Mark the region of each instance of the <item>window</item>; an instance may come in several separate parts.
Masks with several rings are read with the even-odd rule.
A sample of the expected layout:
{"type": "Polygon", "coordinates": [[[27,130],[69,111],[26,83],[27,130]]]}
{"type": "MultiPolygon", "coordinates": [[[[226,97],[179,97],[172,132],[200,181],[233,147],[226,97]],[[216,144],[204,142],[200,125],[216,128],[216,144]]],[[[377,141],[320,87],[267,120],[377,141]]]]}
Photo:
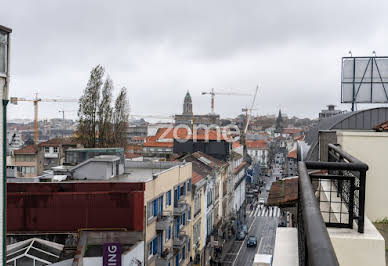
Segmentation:
{"type": "Polygon", "coordinates": [[[194,199],[194,217],[196,217],[201,210],[201,195],[200,193],[196,193],[194,199]]]}
{"type": "Polygon", "coordinates": [[[195,225],[194,223],[193,230],[193,240],[194,244],[197,244],[200,240],[200,233],[201,225],[201,221],[199,220],[195,225]]]}
{"type": "Polygon", "coordinates": [[[185,246],[183,246],[182,251],[182,257],[181,255],[183,261],[185,258],[185,250],[186,250],[185,246]]]}
{"type": "Polygon", "coordinates": [[[35,172],[35,167],[27,166],[19,166],[18,165],[17,170],[19,173],[28,174],[34,174],[35,172]]]}
{"type": "Polygon", "coordinates": [[[149,242],[148,247],[148,257],[152,257],[150,256],[157,254],[158,244],[158,240],[157,242],[158,238],[156,237],[151,241],[149,242]]]}
{"type": "Polygon", "coordinates": [[[1,31],[0,34],[0,73],[6,74],[7,70],[7,59],[8,61],[7,55],[8,57],[7,53],[8,47],[7,49],[8,43],[8,34],[4,32],[1,31]]]}
{"type": "Polygon", "coordinates": [[[171,206],[171,190],[169,190],[169,191],[164,194],[166,194],[165,196],[166,198],[165,203],[166,205],[164,206],[168,207],[166,206],[171,206]]]}
{"type": "Polygon", "coordinates": [[[191,190],[191,178],[187,183],[187,191],[190,192],[191,190]]]}
{"type": "Polygon", "coordinates": [[[163,195],[147,203],[147,215],[148,219],[160,215],[162,215],[163,211],[163,195]]]}
{"type": "Polygon", "coordinates": [[[58,153],[58,147],[54,147],[53,151],[55,152],[53,153],[58,153]]]}
{"type": "Polygon", "coordinates": [[[45,147],[45,153],[49,153],[50,151],[49,147],[45,147]]]}

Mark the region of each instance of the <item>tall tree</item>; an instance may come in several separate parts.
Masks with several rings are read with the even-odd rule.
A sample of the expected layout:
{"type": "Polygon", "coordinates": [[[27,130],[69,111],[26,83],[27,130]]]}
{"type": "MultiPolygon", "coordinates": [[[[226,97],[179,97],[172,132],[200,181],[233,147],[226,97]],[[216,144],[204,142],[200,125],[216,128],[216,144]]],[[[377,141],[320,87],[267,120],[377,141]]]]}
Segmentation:
{"type": "Polygon", "coordinates": [[[92,69],[90,73],[90,77],[84,92],[79,101],[79,105],[78,116],[79,116],[78,139],[85,147],[95,147],[97,139],[97,113],[99,104],[101,87],[103,83],[104,67],[98,65],[92,69]]]}
{"type": "Polygon", "coordinates": [[[113,82],[108,76],[104,83],[101,94],[101,100],[98,107],[98,131],[99,141],[98,146],[103,147],[109,147],[112,143],[113,132],[112,119],[113,112],[111,104],[112,104],[112,100],[113,82]]]}
{"type": "Polygon", "coordinates": [[[127,133],[129,113],[129,104],[127,98],[127,90],[124,86],[120,91],[120,92],[115,101],[113,120],[114,128],[114,135],[113,139],[115,144],[122,147],[125,147],[127,143],[127,133]]]}

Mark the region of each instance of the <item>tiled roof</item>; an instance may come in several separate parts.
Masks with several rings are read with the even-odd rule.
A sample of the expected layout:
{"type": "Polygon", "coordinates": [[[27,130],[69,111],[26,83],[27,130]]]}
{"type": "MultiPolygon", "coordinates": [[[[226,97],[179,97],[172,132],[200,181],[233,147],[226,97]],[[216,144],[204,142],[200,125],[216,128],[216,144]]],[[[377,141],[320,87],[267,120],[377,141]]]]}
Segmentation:
{"type": "Polygon", "coordinates": [[[252,140],[247,140],[246,143],[247,149],[268,149],[268,145],[266,141],[264,140],[258,140],[250,141],[252,140]]]}
{"type": "Polygon", "coordinates": [[[234,141],[236,142],[233,142],[232,148],[235,149],[241,146],[240,142],[238,141],[234,141]]]}
{"type": "Polygon", "coordinates": [[[125,156],[125,158],[131,159],[141,157],[143,156],[140,154],[130,153],[126,153],[125,156]]]}
{"type": "Polygon", "coordinates": [[[133,145],[128,145],[126,146],[126,150],[137,150],[141,151],[142,149],[142,145],[137,145],[131,144],[133,145]]]}
{"type": "Polygon", "coordinates": [[[41,147],[49,147],[65,145],[72,145],[76,146],[77,144],[77,142],[72,138],[54,138],[49,140],[38,144],[41,147]]]}
{"type": "Polygon", "coordinates": [[[14,151],[14,154],[36,154],[38,150],[38,146],[36,145],[29,145],[27,146],[26,146],[20,149],[14,151]]]}
{"type": "Polygon", "coordinates": [[[237,174],[238,173],[245,167],[247,163],[244,161],[240,164],[240,165],[233,170],[233,174],[237,174]]]}
{"type": "Polygon", "coordinates": [[[297,159],[297,151],[298,150],[294,149],[290,151],[287,156],[288,158],[292,158],[297,159]]]}
{"type": "Polygon", "coordinates": [[[203,163],[212,168],[216,168],[229,165],[225,162],[217,159],[209,155],[199,151],[196,152],[192,154],[192,155],[203,163]]]}
{"type": "Polygon", "coordinates": [[[287,128],[283,129],[283,134],[295,134],[300,132],[303,131],[302,129],[298,128],[287,128]]]}
{"type": "Polygon", "coordinates": [[[193,170],[192,173],[192,184],[195,184],[199,182],[203,177],[203,176],[198,173],[197,172],[193,170]]]}
{"type": "Polygon", "coordinates": [[[279,181],[273,182],[269,193],[268,200],[268,205],[286,205],[284,206],[295,204],[298,198],[298,178],[286,178],[286,179],[279,181]]]}

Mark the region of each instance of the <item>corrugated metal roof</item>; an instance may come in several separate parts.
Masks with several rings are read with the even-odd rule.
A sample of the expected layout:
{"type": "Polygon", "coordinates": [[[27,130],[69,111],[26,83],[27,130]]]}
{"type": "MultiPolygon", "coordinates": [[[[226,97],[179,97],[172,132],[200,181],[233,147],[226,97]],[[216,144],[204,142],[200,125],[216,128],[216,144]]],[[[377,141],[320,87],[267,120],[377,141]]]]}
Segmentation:
{"type": "Polygon", "coordinates": [[[305,138],[305,142],[311,146],[309,151],[307,155],[307,160],[318,160],[318,141],[319,131],[340,129],[355,130],[372,130],[374,126],[378,124],[388,120],[388,107],[377,107],[379,108],[374,108],[362,110],[354,112],[350,112],[337,115],[324,119],[320,120],[317,125],[310,129],[307,133],[305,138]]]}

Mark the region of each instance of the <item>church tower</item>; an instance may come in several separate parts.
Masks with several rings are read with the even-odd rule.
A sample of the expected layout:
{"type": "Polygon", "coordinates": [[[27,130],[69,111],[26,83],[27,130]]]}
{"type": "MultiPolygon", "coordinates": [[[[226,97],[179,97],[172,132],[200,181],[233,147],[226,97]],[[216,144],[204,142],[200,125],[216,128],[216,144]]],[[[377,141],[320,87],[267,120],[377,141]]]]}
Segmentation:
{"type": "Polygon", "coordinates": [[[183,115],[191,115],[193,114],[192,109],[192,101],[191,96],[188,90],[187,92],[184,99],[183,108],[183,115]]]}

